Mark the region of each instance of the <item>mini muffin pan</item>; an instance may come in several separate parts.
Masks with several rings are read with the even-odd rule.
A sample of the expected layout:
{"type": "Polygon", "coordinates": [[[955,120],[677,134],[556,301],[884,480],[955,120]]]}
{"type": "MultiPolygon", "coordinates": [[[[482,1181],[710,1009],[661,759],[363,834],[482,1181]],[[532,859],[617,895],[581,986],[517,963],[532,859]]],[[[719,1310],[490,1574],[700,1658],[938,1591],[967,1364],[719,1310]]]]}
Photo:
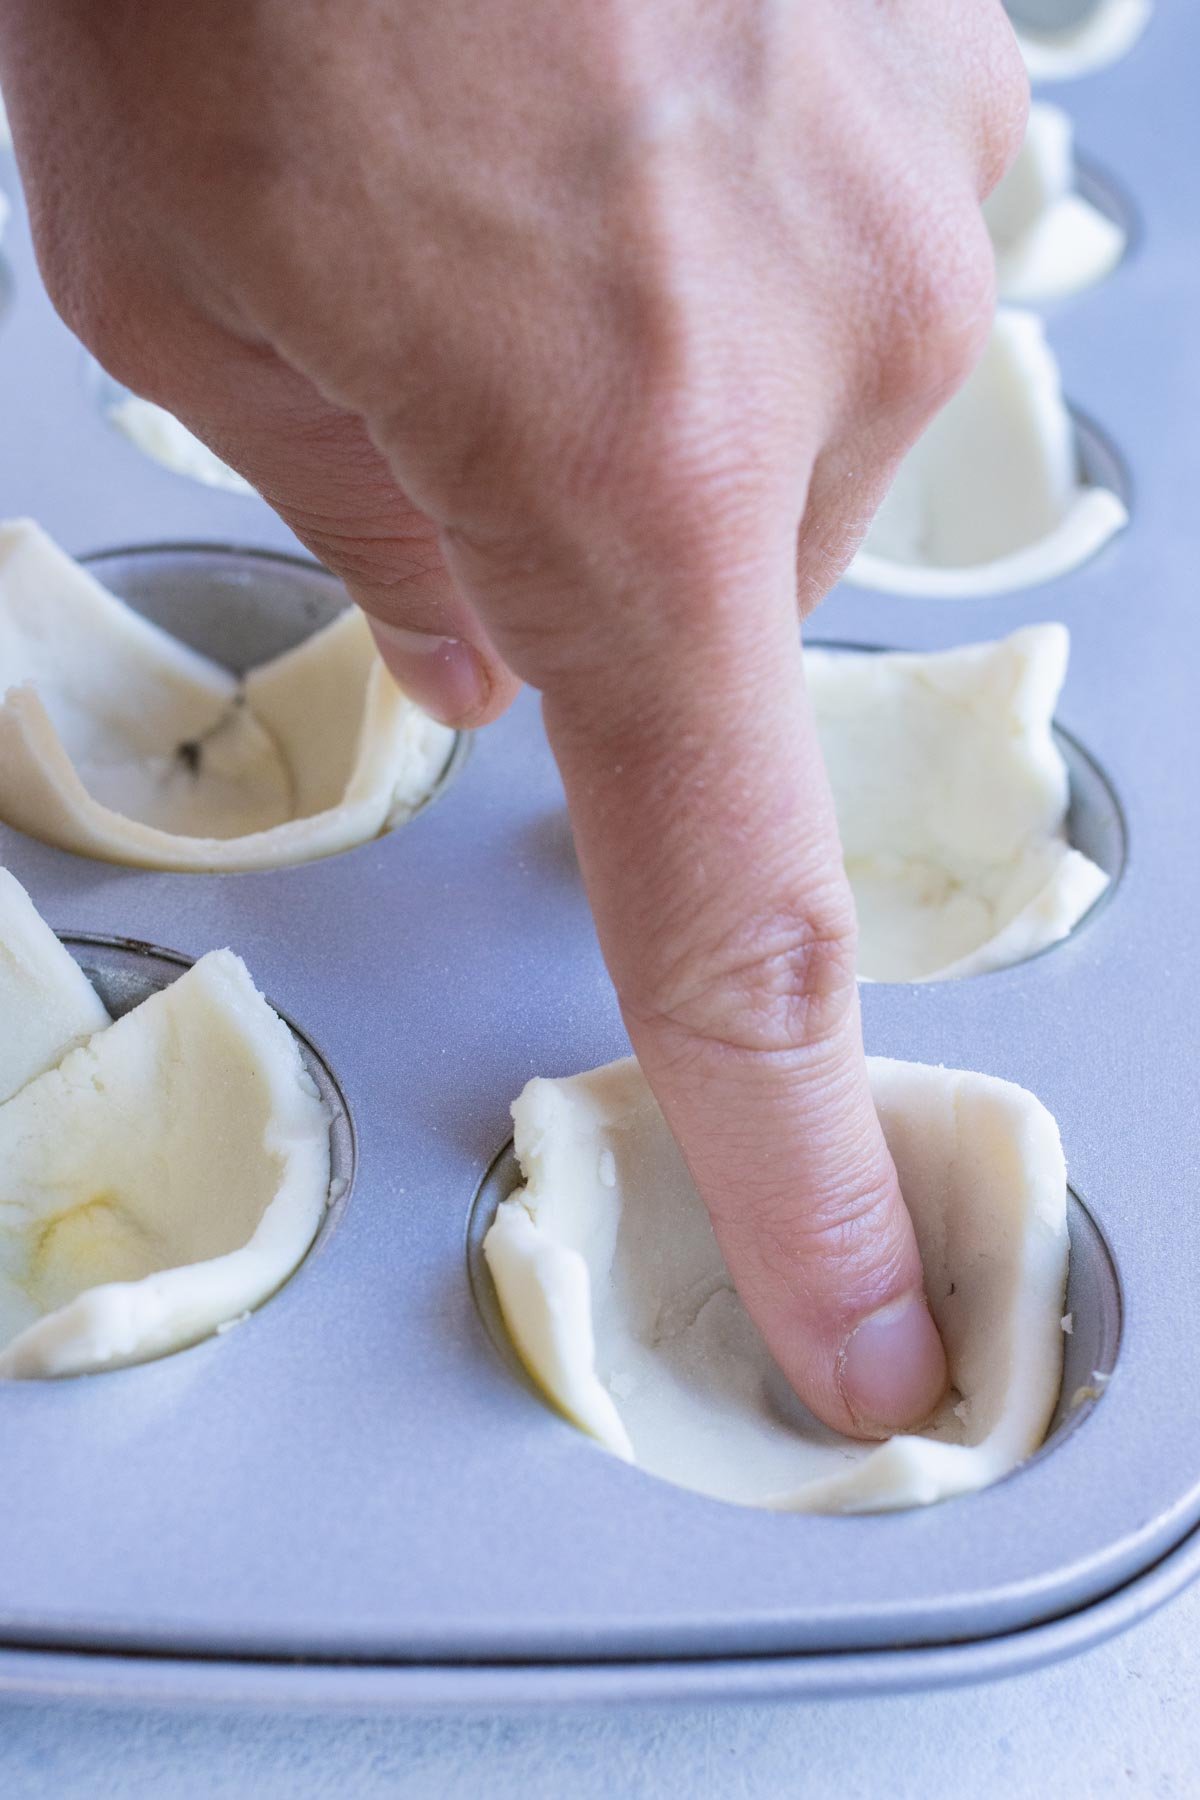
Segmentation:
{"type": "MultiPolygon", "coordinates": [[[[841,590],[820,611],[813,638],[926,650],[1000,636],[1027,622],[1061,618],[1072,630],[1071,667],[1060,710],[1073,781],[1072,835],[1120,880],[1080,930],[1028,963],[960,982],[864,989],[865,1034],[872,1052],[994,1072],[1031,1088],[1060,1121],[1072,1179],[1072,1330],[1060,1413],[1045,1448],[995,1488],[932,1508],[877,1517],[811,1518],[727,1506],[654,1480],[610,1457],[548,1409],[513,1365],[477,1251],[489,1211],[513,1183],[508,1106],[529,1076],[589,1068],[628,1048],[582,892],[558,779],[531,694],[469,748],[419,817],[386,837],[302,868],[221,876],[142,873],[70,856],[0,826],[0,856],[107,994],[139,994],[208,949],[229,943],[301,1035],[340,1116],[335,1147],[346,1186],[312,1252],[283,1290],[237,1328],[158,1362],[91,1378],[1,1383],[0,1689],[385,1705],[869,1691],[979,1678],[1065,1655],[1157,1605],[1200,1567],[1200,1338],[1191,1325],[1200,1249],[1194,1100],[1200,1083],[1195,898],[1200,875],[1192,741],[1200,616],[1193,599],[1200,426],[1189,379],[1199,227],[1177,150],[1195,135],[1192,80],[1200,23],[1166,7],[1127,61],[1065,94],[1083,147],[1115,170],[1145,219],[1143,242],[1106,284],[1055,311],[1050,328],[1069,394],[1103,419],[1134,489],[1131,527],[1084,568],[1035,591],[951,604],[841,590]]],[[[10,164],[12,306],[0,325],[0,512],[31,514],[76,553],[133,544],[94,565],[131,602],[234,667],[304,637],[342,601],[329,576],[266,554],[296,547],[258,500],[198,486],[148,461],[101,416],[86,358],[41,293],[10,164]]]]}

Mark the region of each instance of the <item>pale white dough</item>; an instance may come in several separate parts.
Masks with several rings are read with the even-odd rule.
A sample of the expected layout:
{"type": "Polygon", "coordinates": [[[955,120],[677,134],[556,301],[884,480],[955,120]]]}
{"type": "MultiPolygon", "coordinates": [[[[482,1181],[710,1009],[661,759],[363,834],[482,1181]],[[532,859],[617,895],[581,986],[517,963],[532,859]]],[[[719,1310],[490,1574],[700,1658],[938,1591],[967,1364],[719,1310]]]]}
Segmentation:
{"type": "Polygon", "coordinates": [[[0,1104],[7,1100],[33,1077],[57,1063],[70,1050],[110,1024],[110,1016],[81,969],[36,911],[24,890],[9,872],[0,867],[0,1104]]]}
{"type": "Polygon", "coordinates": [[[792,1395],[736,1294],[690,1176],[637,1064],[631,1059],[564,1080],[532,1080],[513,1107],[516,1150],[527,1186],[501,1205],[483,1246],[504,1316],[522,1360],[553,1404],[610,1450],[654,1475],[729,1502],[808,1512],[876,1511],[930,1503],[993,1483],[1038,1448],[1054,1411],[1063,1369],[1062,1318],[1068,1255],[1065,1166],[1056,1124],[1044,1107],[1026,1090],[990,1076],[870,1058],[871,1087],[920,1244],[931,1306],[946,1344],[954,1387],[927,1431],[874,1446],[844,1438],[817,1423],[792,1395]]]}
{"type": "Polygon", "coordinates": [[[1117,493],[1081,482],[1073,423],[1063,398],[1058,367],[1035,314],[1001,308],[978,366],[907,455],[844,579],[849,582],[899,594],[937,598],[979,597],[1012,591],[1051,579],[1081,564],[1127,522],[1126,508],[1117,493]]]}
{"type": "Polygon", "coordinates": [[[805,670],[859,921],[859,975],[867,980],[918,981],[974,975],[1021,960],[1065,936],[1107,887],[1107,875],[1066,840],[1069,776],[1052,734],[1053,710],[1066,673],[1070,637],[1062,624],[1026,626],[1005,639],[932,654],[806,650],[805,670]]]}
{"type": "Polygon", "coordinates": [[[1034,102],[1022,147],[1007,174],[982,207],[996,255],[998,289],[1002,299],[1022,303],[1037,303],[1071,295],[1099,281],[1117,265],[1126,246],[1123,228],[1076,192],[1072,122],[1060,107],[1034,102]]]}
{"type": "Polygon", "coordinates": [[[148,457],[170,470],[206,485],[243,495],[253,495],[255,490],[243,477],[225,463],[166,409],[132,394],[127,394],[107,408],[108,418],[123,435],[148,457]]]}
{"type": "MultiPolygon", "coordinates": [[[[330,1184],[329,1117],[287,1028],[257,991],[243,963],[229,951],[216,951],[113,1024],[95,1000],[96,1033],[74,1048],[87,1008],[67,1018],[62,972],[39,943],[46,998],[63,1020],[58,1048],[48,1048],[46,1024],[27,996],[0,981],[0,1029],[23,1044],[29,1078],[0,1108],[0,1376],[66,1375],[143,1361],[194,1342],[259,1304],[285,1280],[306,1253],[323,1215],[330,1184]]],[[[0,916],[0,942],[19,949],[29,922],[6,906],[0,916]]]]}
{"type": "Polygon", "coordinates": [[[235,870],[295,863],[341,851],[403,821],[428,796],[449,756],[454,734],[424,714],[395,685],[376,652],[365,618],[353,607],[294,649],[253,671],[242,682],[138,615],[56,547],[38,527],[25,521],[0,526],[0,819],[49,843],[114,862],[172,869],[235,870]]]}
{"type": "Polygon", "coordinates": [[[1032,82],[1065,80],[1087,75],[1107,67],[1125,55],[1145,30],[1153,10],[1152,0],[1099,0],[1079,22],[1064,29],[1036,31],[1023,26],[1015,33],[1032,82]]]}

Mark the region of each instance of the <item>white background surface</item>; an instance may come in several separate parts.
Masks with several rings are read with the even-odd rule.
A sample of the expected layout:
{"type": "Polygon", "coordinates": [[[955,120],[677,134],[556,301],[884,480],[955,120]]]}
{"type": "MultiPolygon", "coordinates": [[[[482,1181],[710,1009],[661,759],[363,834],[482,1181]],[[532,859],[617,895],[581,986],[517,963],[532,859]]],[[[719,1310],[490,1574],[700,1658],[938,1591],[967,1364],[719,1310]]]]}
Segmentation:
{"type": "Polygon", "coordinates": [[[0,1705],[0,1795],[5,1800],[346,1800],[412,1796],[436,1800],[751,1800],[761,1796],[828,1796],[832,1800],[992,1800],[993,1796],[1089,1800],[1093,1796],[1199,1796],[1200,1782],[1200,1587],[1124,1636],[1066,1664],[999,1684],[929,1695],[811,1704],[404,1718],[376,1713],[365,1718],[86,1709],[64,1703],[0,1705]]]}

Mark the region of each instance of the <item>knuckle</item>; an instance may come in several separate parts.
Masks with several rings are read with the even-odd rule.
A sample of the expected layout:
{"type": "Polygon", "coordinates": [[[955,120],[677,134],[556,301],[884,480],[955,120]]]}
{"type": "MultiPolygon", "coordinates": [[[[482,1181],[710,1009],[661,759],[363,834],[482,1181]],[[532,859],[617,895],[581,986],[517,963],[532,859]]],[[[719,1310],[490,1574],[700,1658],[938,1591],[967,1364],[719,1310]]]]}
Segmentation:
{"type": "Polygon", "coordinates": [[[994,314],[995,282],[994,258],[982,217],[973,202],[937,212],[925,210],[911,222],[899,252],[892,257],[889,301],[885,323],[887,353],[882,362],[885,404],[932,412],[964,382],[982,351],[994,314]]]}
{"type": "Polygon", "coordinates": [[[136,314],[130,303],[135,297],[127,292],[120,276],[96,260],[68,253],[67,247],[54,230],[38,231],[36,239],[40,272],[49,298],[66,325],[116,380],[127,381],[134,361],[130,321],[136,314]]]}
{"type": "Polygon", "coordinates": [[[788,1284],[807,1305],[814,1306],[820,1294],[834,1294],[841,1310],[852,1313],[859,1309],[861,1292],[872,1297],[891,1290],[908,1276],[910,1259],[902,1234],[896,1228],[893,1194],[883,1182],[833,1187],[805,1196],[804,1204],[798,1207],[794,1190],[780,1196],[776,1204],[763,1206],[746,1221],[772,1268],[788,1277],[788,1284]]]}
{"type": "Polygon", "coordinates": [[[856,930],[850,903],[832,898],[825,908],[803,915],[793,910],[739,923],[719,940],[698,949],[693,939],[682,956],[665,962],[650,979],[635,983],[633,1001],[625,1003],[642,1027],[653,1031],[674,1065],[706,1063],[714,1057],[777,1057],[818,1050],[845,1026],[855,1003],[856,930]]]}
{"type": "Polygon", "coordinates": [[[984,99],[981,118],[979,174],[981,198],[986,196],[1009,168],[1023,141],[1029,113],[1030,83],[1015,35],[1007,20],[1000,19],[990,38],[984,78],[984,99]]]}
{"type": "Polygon", "coordinates": [[[1005,93],[996,96],[989,118],[982,135],[979,166],[979,199],[986,198],[1012,166],[1023,143],[1028,123],[1029,109],[1029,90],[1026,84],[1019,93],[1005,93]]]}
{"type": "Polygon", "coordinates": [[[418,533],[380,531],[331,520],[322,512],[295,506],[287,508],[291,528],[324,564],[350,585],[369,588],[373,594],[402,600],[408,594],[445,584],[444,566],[436,545],[418,533]]]}
{"type": "Polygon", "coordinates": [[[163,345],[182,346],[194,319],[174,290],[146,278],[138,261],[121,256],[97,241],[97,234],[74,218],[56,217],[43,201],[34,208],[31,219],[39,269],[49,298],[59,316],[111,377],[144,397],[170,407],[179,353],[173,359],[162,354],[163,345]]]}

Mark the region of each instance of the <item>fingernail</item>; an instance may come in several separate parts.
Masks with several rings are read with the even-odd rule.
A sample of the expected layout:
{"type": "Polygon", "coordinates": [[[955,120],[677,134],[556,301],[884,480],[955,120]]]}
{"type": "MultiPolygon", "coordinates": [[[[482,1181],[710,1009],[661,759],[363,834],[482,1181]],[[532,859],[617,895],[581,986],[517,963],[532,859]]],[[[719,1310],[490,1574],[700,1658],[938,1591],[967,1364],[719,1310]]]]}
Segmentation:
{"type": "Polygon", "coordinates": [[[467,725],[484,709],[491,687],[482,661],[471,645],[454,638],[419,632],[371,619],[371,627],[382,658],[399,686],[424,710],[445,725],[467,725]]]}
{"type": "Polygon", "coordinates": [[[862,1321],[843,1345],[838,1364],[838,1379],[842,1398],[863,1432],[878,1436],[919,1425],[928,1418],[947,1388],[947,1368],[943,1346],[922,1294],[915,1294],[885,1306],[862,1321]]]}

